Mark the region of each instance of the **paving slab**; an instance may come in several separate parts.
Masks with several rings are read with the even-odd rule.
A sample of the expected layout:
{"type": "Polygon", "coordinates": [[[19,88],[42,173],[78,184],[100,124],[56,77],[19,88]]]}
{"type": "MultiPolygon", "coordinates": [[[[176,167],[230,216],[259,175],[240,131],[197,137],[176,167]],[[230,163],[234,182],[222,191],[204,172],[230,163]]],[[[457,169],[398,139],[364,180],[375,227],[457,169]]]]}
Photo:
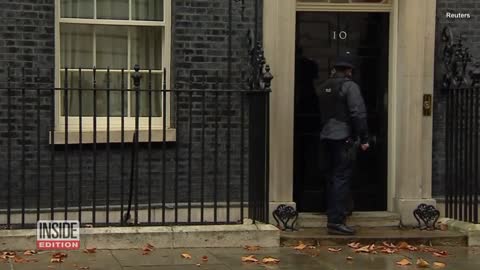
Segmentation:
{"type": "Polygon", "coordinates": [[[205,265],[210,265],[221,264],[219,260],[205,249],[155,249],[147,255],[142,255],[142,250],[122,250],[112,251],[113,256],[117,259],[121,266],[125,267],[140,266],[184,265],[194,265],[198,264],[205,265]],[[193,258],[189,259],[182,258],[181,253],[188,253],[193,258]],[[208,257],[208,261],[203,261],[201,257],[206,256],[208,257]]]}
{"type": "Polygon", "coordinates": [[[10,263],[0,263],[0,270],[25,269],[59,269],[80,270],[84,267],[88,267],[88,270],[120,269],[131,270],[187,270],[199,269],[222,270],[276,269],[291,270],[313,270],[317,269],[328,270],[382,270],[386,269],[397,270],[418,270],[415,261],[419,258],[423,258],[431,264],[435,262],[442,262],[446,264],[445,270],[480,270],[480,248],[474,247],[437,247],[446,251],[450,254],[445,258],[434,257],[431,253],[416,251],[403,251],[390,255],[380,253],[376,254],[358,254],[348,247],[344,246],[331,246],[325,245],[298,251],[291,247],[271,248],[262,248],[256,251],[250,251],[240,248],[213,248],[191,249],[156,249],[148,255],[142,255],[142,251],[138,249],[130,250],[99,250],[93,254],[86,254],[80,251],[67,252],[68,256],[64,263],[54,264],[50,263],[51,252],[42,252],[29,258],[37,259],[38,262],[20,264],[10,263]],[[280,264],[270,265],[242,262],[241,256],[254,255],[260,260],[267,256],[271,256],[280,260],[280,264]],[[402,267],[396,265],[396,262],[405,258],[409,259],[414,265],[402,267]],[[185,252],[193,255],[191,260],[181,258],[180,254],[185,252]],[[329,247],[341,248],[341,252],[333,253],[328,251],[329,247]],[[207,262],[201,260],[202,256],[208,256],[207,262]],[[346,260],[349,255],[354,260],[346,260]]]}
{"type": "Polygon", "coordinates": [[[121,266],[109,250],[100,250],[95,253],[89,254],[84,253],[81,251],[74,251],[66,252],[68,256],[65,259],[63,263],[50,263],[51,256],[55,252],[41,252],[33,256],[22,256],[25,258],[38,260],[38,262],[26,263],[12,263],[12,269],[19,270],[44,269],[64,269],[79,270],[83,267],[88,267],[88,270],[122,270],[121,266]]]}

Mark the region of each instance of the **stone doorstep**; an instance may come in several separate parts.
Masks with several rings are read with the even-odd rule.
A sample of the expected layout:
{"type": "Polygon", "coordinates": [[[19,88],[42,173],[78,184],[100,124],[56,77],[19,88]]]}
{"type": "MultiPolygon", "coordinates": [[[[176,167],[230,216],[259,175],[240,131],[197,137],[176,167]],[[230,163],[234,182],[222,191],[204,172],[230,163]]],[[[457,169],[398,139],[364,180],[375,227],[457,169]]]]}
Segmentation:
{"type": "MultiPolygon", "coordinates": [[[[198,248],[207,247],[211,248],[232,247],[242,247],[246,245],[256,245],[264,247],[278,247],[280,244],[280,232],[275,226],[268,224],[252,224],[250,225],[214,225],[192,226],[169,226],[147,227],[119,227],[97,228],[81,228],[80,240],[82,249],[88,247],[95,247],[98,249],[129,249],[142,248],[147,242],[158,248],[198,248]]],[[[15,250],[36,249],[36,232],[34,228],[30,230],[6,230],[0,231],[0,250],[15,250]]]]}
{"type": "Polygon", "coordinates": [[[447,225],[449,230],[459,232],[465,234],[468,238],[468,246],[472,247],[476,246],[480,246],[480,224],[476,224],[470,223],[448,218],[440,218],[438,222],[442,224],[446,224],[447,225]]]}
{"type": "Polygon", "coordinates": [[[467,246],[467,235],[458,232],[446,231],[422,231],[418,229],[401,229],[389,227],[371,228],[361,227],[357,227],[357,234],[353,236],[347,236],[329,235],[325,228],[307,228],[294,232],[281,232],[281,246],[295,246],[300,241],[308,245],[330,246],[345,245],[352,242],[359,242],[363,244],[372,244],[370,243],[380,244],[385,241],[395,243],[403,241],[415,245],[453,246],[467,246]]]}
{"type": "MultiPolygon", "coordinates": [[[[351,216],[347,217],[347,224],[354,226],[365,227],[398,227],[400,223],[400,214],[392,212],[380,211],[372,211],[368,212],[353,212],[351,216]]],[[[297,224],[297,228],[322,228],[326,227],[327,223],[327,218],[325,214],[315,213],[308,213],[304,212],[299,214],[297,224]]]]}

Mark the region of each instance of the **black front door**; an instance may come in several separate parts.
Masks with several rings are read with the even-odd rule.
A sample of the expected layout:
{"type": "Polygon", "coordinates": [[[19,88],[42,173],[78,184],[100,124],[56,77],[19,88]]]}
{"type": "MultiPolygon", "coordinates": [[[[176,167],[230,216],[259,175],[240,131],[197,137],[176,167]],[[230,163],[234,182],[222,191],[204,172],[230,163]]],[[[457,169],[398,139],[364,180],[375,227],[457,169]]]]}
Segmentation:
{"type": "Polygon", "coordinates": [[[294,178],[294,199],[300,212],[323,212],[326,208],[326,170],[328,161],[323,160],[319,143],[320,123],[317,102],[313,85],[315,80],[325,81],[330,75],[333,63],[338,55],[350,54],[355,62],[354,80],[360,85],[368,112],[369,133],[372,139],[371,149],[366,152],[359,153],[352,181],[352,194],[355,211],[385,211],[387,206],[387,145],[388,77],[389,15],[385,13],[359,13],[311,12],[297,12],[297,20],[295,90],[294,178]]]}

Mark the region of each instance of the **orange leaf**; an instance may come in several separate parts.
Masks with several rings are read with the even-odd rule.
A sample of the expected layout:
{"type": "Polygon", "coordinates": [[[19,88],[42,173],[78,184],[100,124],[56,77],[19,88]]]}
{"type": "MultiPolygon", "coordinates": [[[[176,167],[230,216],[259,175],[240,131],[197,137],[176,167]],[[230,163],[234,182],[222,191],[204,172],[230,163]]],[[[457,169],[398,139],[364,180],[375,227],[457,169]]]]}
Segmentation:
{"type": "Polygon", "coordinates": [[[417,247],[410,245],[408,245],[407,248],[408,250],[412,251],[416,251],[419,249],[417,247]]]}
{"type": "Polygon", "coordinates": [[[407,259],[402,259],[401,261],[397,261],[396,264],[401,266],[405,266],[413,264],[407,259]]]}
{"type": "Polygon", "coordinates": [[[388,243],[384,241],[382,244],[384,244],[382,245],[388,248],[394,249],[397,247],[392,243],[388,243]]]}
{"type": "Polygon", "coordinates": [[[256,251],[260,249],[260,247],[258,246],[253,246],[248,245],[244,246],[244,250],[245,249],[249,251],[256,251]]]}
{"type": "Polygon", "coordinates": [[[381,252],[384,253],[389,254],[393,254],[397,252],[397,250],[392,248],[384,248],[386,249],[382,249],[381,252]]]}
{"type": "Polygon", "coordinates": [[[356,249],[360,248],[361,244],[358,242],[351,242],[353,243],[349,243],[348,246],[349,247],[355,249],[356,249]]]}
{"type": "Polygon", "coordinates": [[[246,256],[242,257],[242,261],[245,262],[258,262],[258,259],[256,259],[255,255],[248,255],[250,256],[246,256]]]}
{"type": "Polygon", "coordinates": [[[431,265],[428,262],[421,258],[419,258],[416,263],[417,267],[422,268],[427,268],[431,265]]]}
{"type": "Polygon", "coordinates": [[[92,253],[96,253],[96,248],[94,247],[92,248],[88,248],[84,249],[84,251],[82,252],[90,254],[92,253]]]}
{"type": "Polygon", "coordinates": [[[342,249],[340,248],[328,248],[329,253],[330,252],[334,252],[334,253],[342,251],[342,249]]]}
{"type": "Polygon", "coordinates": [[[441,262],[434,262],[433,265],[434,268],[442,268],[446,267],[446,264],[441,262]]]}
{"type": "Polygon", "coordinates": [[[19,256],[15,256],[14,258],[14,262],[17,263],[25,263],[29,261],[19,256]]]}
{"type": "Polygon", "coordinates": [[[262,262],[265,264],[267,264],[271,263],[276,264],[280,262],[280,260],[272,257],[267,257],[263,258],[262,262]]]}
{"type": "Polygon", "coordinates": [[[202,261],[208,261],[208,256],[202,256],[202,261]]]}
{"type": "Polygon", "coordinates": [[[146,252],[148,255],[148,252],[153,251],[154,247],[154,246],[148,243],[143,247],[142,251],[143,249],[144,253],[144,256],[146,252]]]}
{"type": "Polygon", "coordinates": [[[30,256],[35,254],[38,252],[35,250],[25,250],[23,254],[27,256],[30,256]]]}
{"type": "Polygon", "coordinates": [[[400,242],[397,246],[398,249],[408,249],[409,244],[405,242],[400,242]]]}
{"type": "Polygon", "coordinates": [[[446,251],[442,251],[438,250],[434,252],[433,251],[433,256],[438,257],[439,257],[443,258],[448,256],[448,252],[446,251]]]}
{"type": "Polygon", "coordinates": [[[59,258],[51,258],[50,262],[53,263],[62,263],[63,261],[63,259],[59,258]]]}
{"type": "Polygon", "coordinates": [[[16,254],[15,252],[7,251],[5,252],[3,252],[2,257],[4,259],[13,258],[17,255],[16,254]]]}
{"type": "Polygon", "coordinates": [[[192,259],[192,256],[190,254],[186,253],[182,253],[181,256],[182,258],[187,259],[192,259]]]}
{"type": "Polygon", "coordinates": [[[369,246],[366,246],[356,249],[355,250],[356,253],[370,253],[370,251],[369,246]]]}
{"type": "Polygon", "coordinates": [[[308,246],[306,245],[302,242],[300,241],[298,245],[293,248],[296,250],[303,250],[308,246]]]}
{"type": "Polygon", "coordinates": [[[60,263],[64,261],[64,257],[65,259],[68,255],[65,253],[59,252],[52,254],[51,262],[54,263],[60,263]]]}

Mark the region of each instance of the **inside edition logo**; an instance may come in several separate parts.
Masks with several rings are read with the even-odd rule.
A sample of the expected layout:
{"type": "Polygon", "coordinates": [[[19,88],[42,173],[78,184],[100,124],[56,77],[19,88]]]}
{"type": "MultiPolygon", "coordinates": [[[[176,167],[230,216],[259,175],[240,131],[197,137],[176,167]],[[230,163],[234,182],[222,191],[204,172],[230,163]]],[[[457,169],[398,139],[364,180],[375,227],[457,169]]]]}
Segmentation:
{"type": "Polygon", "coordinates": [[[80,226],[79,221],[63,220],[41,220],[37,222],[37,242],[36,242],[38,250],[76,250],[80,248],[80,226]]]}

